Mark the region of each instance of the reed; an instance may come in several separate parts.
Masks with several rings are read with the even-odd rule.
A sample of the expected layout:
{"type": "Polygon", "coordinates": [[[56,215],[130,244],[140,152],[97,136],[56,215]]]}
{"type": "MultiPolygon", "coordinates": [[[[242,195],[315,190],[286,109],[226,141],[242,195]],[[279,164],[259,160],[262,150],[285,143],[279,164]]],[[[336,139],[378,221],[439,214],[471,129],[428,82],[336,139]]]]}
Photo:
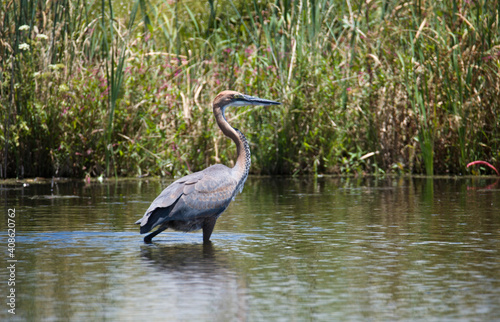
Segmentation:
{"type": "Polygon", "coordinates": [[[500,72],[500,46],[498,1],[391,2],[382,0],[367,2],[316,0],[267,2],[228,0],[204,3],[163,0],[155,2],[140,0],[126,5],[102,1],[46,3],[18,0],[6,4],[6,10],[1,12],[0,89],[2,108],[0,112],[2,177],[43,176],[92,176],[179,175],[200,169],[216,162],[232,163],[235,153],[232,144],[219,133],[211,114],[210,103],[216,93],[227,88],[283,101],[281,108],[240,108],[237,113],[227,112],[231,123],[245,133],[252,145],[254,173],[278,174],[327,173],[360,174],[389,173],[464,174],[469,160],[486,160],[492,164],[500,163],[500,72]]]}
{"type": "MultiPolygon", "coordinates": [[[[105,15],[106,9],[105,0],[101,0],[102,15],[101,18],[101,27],[103,31],[103,52],[102,54],[105,59],[107,86],[109,90],[108,101],[109,110],[108,115],[108,122],[106,132],[106,172],[107,176],[111,176],[110,169],[110,159],[115,163],[114,157],[112,136],[114,129],[114,120],[116,107],[123,81],[127,45],[130,35],[133,30],[135,17],[139,6],[140,1],[136,1],[132,9],[125,35],[119,32],[122,30],[115,25],[112,2],[108,0],[109,15],[109,19],[105,19],[105,15]],[[119,35],[115,36],[115,27],[119,35]]],[[[117,178],[117,170],[115,165],[114,170],[114,174],[117,178]]]]}

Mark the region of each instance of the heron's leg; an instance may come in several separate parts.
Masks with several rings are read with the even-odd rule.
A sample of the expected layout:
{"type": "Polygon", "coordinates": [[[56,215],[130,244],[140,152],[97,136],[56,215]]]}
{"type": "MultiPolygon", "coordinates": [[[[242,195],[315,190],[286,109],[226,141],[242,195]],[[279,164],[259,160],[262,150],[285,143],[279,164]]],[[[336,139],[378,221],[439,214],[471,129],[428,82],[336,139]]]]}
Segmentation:
{"type": "Polygon", "coordinates": [[[202,226],[203,232],[203,242],[206,243],[210,242],[210,238],[216,222],[217,218],[209,218],[205,220],[202,226]]]}
{"type": "Polygon", "coordinates": [[[154,237],[168,228],[166,225],[161,225],[157,230],[146,236],[145,235],[144,242],[148,244],[152,243],[152,238],[154,237]]]}

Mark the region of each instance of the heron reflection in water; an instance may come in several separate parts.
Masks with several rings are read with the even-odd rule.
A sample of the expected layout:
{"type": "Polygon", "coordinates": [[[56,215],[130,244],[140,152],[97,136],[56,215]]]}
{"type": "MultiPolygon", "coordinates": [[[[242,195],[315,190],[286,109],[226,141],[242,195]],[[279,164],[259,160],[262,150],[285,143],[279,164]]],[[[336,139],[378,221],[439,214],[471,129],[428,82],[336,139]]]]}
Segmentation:
{"type": "Polygon", "coordinates": [[[214,98],[213,105],[213,112],[217,123],[223,134],[233,140],[237,148],[237,158],[235,166],[231,168],[220,164],[213,165],[201,171],[193,173],[177,180],[165,189],[153,202],[147,210],[145,215],[135,223],[140,225],[140,233],[144,234],[159,226],[156,230],[145,237],[144,242],[151,243],[152,238],[168,228],[186,232],[203,229],[203,242],[208,244],[217,219],[237,194],[241,192],[248,175],[251,163],[251,156],[248,142],[243,134],[228,123],[225,117],[225,109],[230,106],[263,105],[278,105],[282,103],[246,95],[233,91],[223,91],[214,98]]]}

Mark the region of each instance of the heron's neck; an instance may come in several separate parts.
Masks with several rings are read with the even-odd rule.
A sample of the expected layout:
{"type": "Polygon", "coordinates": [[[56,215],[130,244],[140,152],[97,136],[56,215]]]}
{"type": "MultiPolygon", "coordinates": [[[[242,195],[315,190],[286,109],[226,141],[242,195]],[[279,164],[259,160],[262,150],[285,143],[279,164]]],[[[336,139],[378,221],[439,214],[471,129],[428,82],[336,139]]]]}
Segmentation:
{"type": "Polygon", "coordinates": [[[237,144],[237,160],[234,168],[238,173],[242,173],[242,182],[243,184],[248,175],[251,164],[251,154],[248,142],[245,136],[237,129],[235,129],[239,137],[241,144],[237,144]]]}
{"type": "Polygon", "coordinates": [[[217,123],[222,132],[228,137],[233,140],[236,145],[237,149],[237,158],[236,163],[233,169],[240,186],[244,183],[248,175],[251,163],[251,157],[249,145],[244,135],[238,130],[229,125],[224,116],[221,109],[214,109],[214,113],[216,118],[217,123]]]}

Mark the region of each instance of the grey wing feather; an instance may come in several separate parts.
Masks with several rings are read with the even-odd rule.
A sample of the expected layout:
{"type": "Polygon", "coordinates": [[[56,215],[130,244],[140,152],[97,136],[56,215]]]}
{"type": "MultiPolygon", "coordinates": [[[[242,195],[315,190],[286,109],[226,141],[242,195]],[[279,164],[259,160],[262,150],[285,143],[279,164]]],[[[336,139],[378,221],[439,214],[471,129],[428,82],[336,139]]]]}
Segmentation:
{"type": "MultiPolygon", "coordinates": [[[[149,218],[153,211],[159,208],[163,208],[167,209],[177,202],[182,195],[186,181],[190,185],[196,182],[203,177],[199,171],[195,173],[191,174],[177,180],[171,184],[161,192],[159,196],[153,201],[143,217],[136,222],[136,224],[140,224],[141,227],[147,224],[149,218]]],[[[150,229],[151,229],[157,225],[153,225],[150,229]]]]}
{"type": "Polygon", "coordinates": [[[188,221],[204,217],[218,215],[224,211],[230,202],[235,192],[237,184],[237,180],[232,176],[231,169],[222,165],[215,165],[202,171],[191,174],[176,181],[166,188],[153,202],[146,212],[143,218],[135,223],[141,225],[141,233],[148,232],[156,226],[168,220],[179,220],[188,221]]]}
{"type": "Polygon", "coordinates": [[[237,180],[233,177],[230,169],[222,165],[218,165],[207,168],[203,178],[194,185],[194,189],[190,187],[190,192],[188,195],[185,188],[185,196],[182,198],[189,207],[197,209],[212,209],[214,210],[227,207],[233,196],[237,185],[237,180]]]}

